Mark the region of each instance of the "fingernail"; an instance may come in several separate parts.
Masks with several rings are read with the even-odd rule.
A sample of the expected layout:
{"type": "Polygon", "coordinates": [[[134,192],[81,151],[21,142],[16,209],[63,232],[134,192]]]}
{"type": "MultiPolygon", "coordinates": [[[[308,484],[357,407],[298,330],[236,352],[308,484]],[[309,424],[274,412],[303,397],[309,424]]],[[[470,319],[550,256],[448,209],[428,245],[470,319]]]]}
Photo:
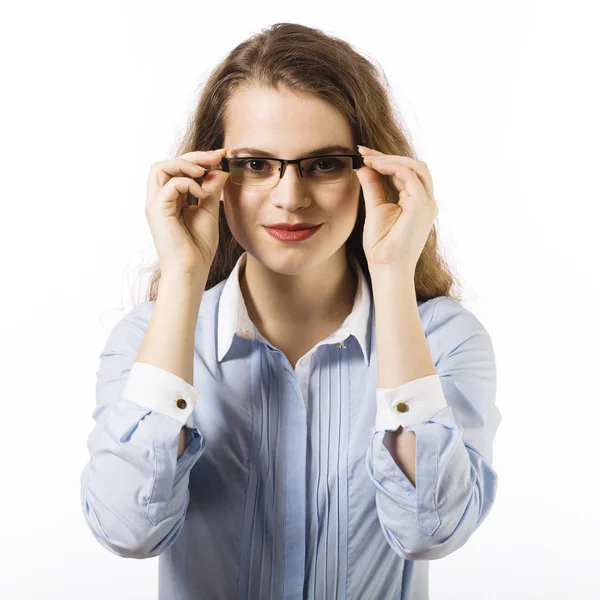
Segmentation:
{"type": "Polygon", "coordinates": [[[368,147],[360,146],[362,145],[357,145],[358,148],[361,153],[365,151],[369,151],[370,149],[368,147]]]}

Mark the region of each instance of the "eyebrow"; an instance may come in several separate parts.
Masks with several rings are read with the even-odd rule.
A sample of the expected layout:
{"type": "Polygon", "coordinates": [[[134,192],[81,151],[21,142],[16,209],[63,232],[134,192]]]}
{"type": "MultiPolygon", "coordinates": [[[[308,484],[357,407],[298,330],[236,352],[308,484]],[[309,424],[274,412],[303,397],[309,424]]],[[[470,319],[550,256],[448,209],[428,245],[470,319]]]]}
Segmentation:
{"type": "MultiPolygon", "coordinates": [[[[301,155],[301,157],[306,157],[324,155],[333,153],[350,154],[356,154],[356,151],[344,145],[329,145],[331,146],[326,146],[315,149],[305,154],[301,155]]],[[[246,153],[252,156],[271,158],[277,158],[275,155],[267,151],[253,147],[241,147],[229,151],[232,157],[236,157],[242,153],[246,153]]]]}

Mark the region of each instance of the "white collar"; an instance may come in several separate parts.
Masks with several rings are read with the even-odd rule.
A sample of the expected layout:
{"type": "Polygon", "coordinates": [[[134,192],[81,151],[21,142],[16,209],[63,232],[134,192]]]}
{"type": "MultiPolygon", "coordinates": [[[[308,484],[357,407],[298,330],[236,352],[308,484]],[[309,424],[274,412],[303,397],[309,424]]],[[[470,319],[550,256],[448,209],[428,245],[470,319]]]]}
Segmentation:
{"type": "MultiPolygon", "coordinates": [[[[249,318],[241,290],[239,280],[240,270],[246,264],[247,252],[243,252],[236,263],[225,283],[219,300],[218,313],[217,361],[221,362],[231,346],[234,334],[249,340],[256,339],[266,341],[249,318]]],[[[370,349],[367,345],[367,327],[372,304],[370,290],[367,280],[357,260],[352,254],[348,253],[348,258],[353,269],[359,278],[353,309],[337,331],[330,335],[323,343],[335,343],[343,341],[351,334],[355,336],[361,347],[366,365],[370,364],[370,349]]]]}

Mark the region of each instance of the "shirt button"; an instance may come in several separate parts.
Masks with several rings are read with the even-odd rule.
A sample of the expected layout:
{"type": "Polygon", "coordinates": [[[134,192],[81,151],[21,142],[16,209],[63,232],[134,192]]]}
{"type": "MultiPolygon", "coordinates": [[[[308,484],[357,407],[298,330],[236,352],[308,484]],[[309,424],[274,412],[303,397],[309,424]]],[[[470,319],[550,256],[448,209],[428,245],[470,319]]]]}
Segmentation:
{"type": "Polygon", "coordinates": [[[181,398],[176,401],[177,407],[181,409],[185,409],[187,407],[187,403],[185,399],[181,399],[181,398]]]}
{"type": "Polygon", "coordinates": [[[403,413],[408,411],[409,409],[406,403],[405,402],[401,402],[396,406],[396,410],[399,412],[403,413]]]}

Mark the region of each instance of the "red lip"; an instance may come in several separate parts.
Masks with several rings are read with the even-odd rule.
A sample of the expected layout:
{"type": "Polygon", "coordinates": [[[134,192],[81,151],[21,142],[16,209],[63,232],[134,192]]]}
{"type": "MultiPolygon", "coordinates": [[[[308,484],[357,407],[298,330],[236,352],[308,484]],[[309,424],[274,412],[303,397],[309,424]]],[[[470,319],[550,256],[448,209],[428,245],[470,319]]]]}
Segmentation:
{"type": "Polygon", "coordinates": [[[321,225],[313,226],[313,227],[296,230],[286,230],[278,228],[265,227],[265,230],[274,238],[282,242],[301,242],[313,236],[320,230],[321,225]]]}
{"type": "Polygon", "coordinates": [[[278,224],[268,225],[264,226],[272,229],[276,229],[290,231],[295,231],[299,230],[308,229],[319,226],[321,224],[301,223],[292,224],[288,223],[276,223],[278,224]]]}

